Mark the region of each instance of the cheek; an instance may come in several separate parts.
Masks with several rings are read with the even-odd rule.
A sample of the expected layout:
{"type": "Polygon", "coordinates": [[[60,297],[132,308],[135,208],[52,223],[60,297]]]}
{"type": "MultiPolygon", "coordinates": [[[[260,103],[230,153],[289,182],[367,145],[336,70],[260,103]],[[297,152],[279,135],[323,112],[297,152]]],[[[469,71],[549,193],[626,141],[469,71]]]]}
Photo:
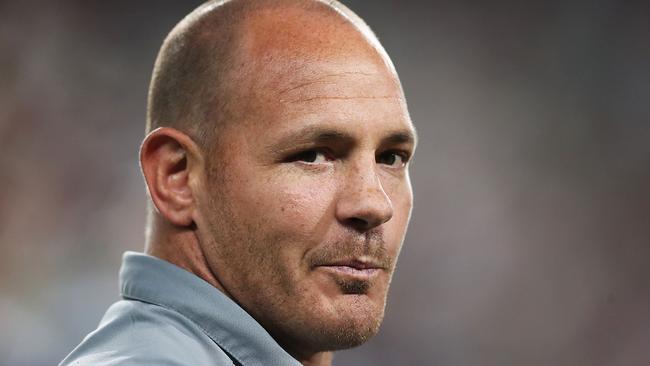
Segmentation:
{"type": "Polygon", "coordinates": [[[249,182],[246,196],[252,216],[263,217],[270,229],[278,235],[283,235],[288,238],[294,238],[298,236],[313,237],[328,220],[328,216],[333,218],[333,202],[335,190],[331,176],[326,174],[320,174],[275,172],[264,179],[260,179],[257,183],[249,182]]]}
{"type": "Polygon", "coordinates": [[[385,233],[387,241],[397,252],[404,238],[409,221],[413,204],[413,198],[412,189],[408,179],[400,182],[394,182],[394,184],[385,186],[386,192],[390,198],[393,206],[393,217],[385,225],[385,233]]]}
{"type": "Polygon", "coordinates": [[[327,179],[306,179],[294,179],[287,181],[282,180],[276,183],[274,202],[273,204],[277,217],[283,221],[283,226],[288,224],[288,228],[298,229],[306,234],[317,232],[320,225],[330,221],[328,218],[333,218],[333,206],[334,190],[327,179]]]}
{"type": "Polygon", "coordinates": [[[404,176],[392,176],[386,172],[384,175],[380,175],[380,178],[384,191],[389,198],[393,207],[395,216],[402,216],[405,212],[407,217],[412,207],[413,201],[413,197],[412,188],[409,177],[407,172],[404,176]]]}

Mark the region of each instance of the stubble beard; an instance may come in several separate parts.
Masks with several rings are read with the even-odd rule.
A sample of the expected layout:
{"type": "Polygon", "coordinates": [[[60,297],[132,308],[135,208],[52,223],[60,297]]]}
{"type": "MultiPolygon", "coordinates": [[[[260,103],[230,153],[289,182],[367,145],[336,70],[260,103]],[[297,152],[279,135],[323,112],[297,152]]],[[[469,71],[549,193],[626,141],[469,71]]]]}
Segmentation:
{"type": "MultiPolygon", "coordinates": [[[[338,307],[329,310],[323,303],[320,292],[306,285],[296,286],[295,278],[288,272],[279,270],[272,265],[278,249],[287,244],[276,238],[264,238],[265,246],[268,250],[268,254],[259,258],[252,270],[243,266],[243,261],[230,268],[237,268],[240,284],[231,288],[234,300],[268,331],[275,340],[288,352],[294,356],[303,352],[319,352],[340,350],[356,347],[366,342],[377,333],[384,316],[386,299],[393,266],[386,270],[388,281],[375,283],[359,280],[337,280],[336,284],[345,300],[337,302],[338,307]],[[373,299],[367,296],[373,291],[383,291],[379,298],[373,299]],[[260,280],[255,274],[263,273],[267,275],[265,281],[260,280]]],[[[241,245],[241,253],[249,254],[254,249],[254,228],[248,228],[249,240],[241,245]]],[[[233,252],[228,254],[236,257],[237,253],[233,252]]]]}
{"type": "MultiPolygon", "coordinates": [[[[309,352],[333,351],[355,347],[364,343],[377,333],[384,316],[387,292],[394,267],[394,259],[388,257],[380,239],[369,234],[364,253],[353,254],[369,254],[377,258],[384,264],[387,277],[386,283],[355,280],[335,281],[342,294],[346,299],[338,302],[336,308],[328,309],[322,302],[319,292],[304,286],[297,286],[293,274],[274,266],[274,260],[280,260],[280,249],[287,244],[281,237],[264,235],[257,226],[242,224],[237,218],[228,202],[216,199],[224,192],[213,192],[210,208],[215,215],[209,219],[211,242],[208,246],[214,254],[220,258],[223,271],[229,271],[228,277],[235,281],[224,286],[233,300],[261,324],[286,351],[293,355],[309,352]],[[250,259],[264,242],[265,254],[250,259]],[[372,291],[382,291],[379,298],[373,300],[367,294],[372,291]],[[373,285],[385,288],[372,289],[373,285]],[[368,253],[368,247],[374,248],[368,253]]],[[[346,253],[338,253],[335,248],[340,246],[334,245],[311,258],[313,262],[335,258],[346,253]]]]}
{"type": "MultiPolygon", "coordinates": [[[[386,301],[394,268],[394,259],[389,258],[382,244],[363,254],[369,254],[379,260],[385,267],[386,282],[376,281],[341,279],[336,279],[335,283],[341,293],[334,302],[334,307],[330,308],[324,303],[319,292],[304,286],[295,287],[295,282],[290,278],[278,277],[275,285],[287,290],[287,297],[292,303],[290,307],[282,306],[280,301],[276,306],[269,306],[265,308],[275,310],[264,326],[283,347],[292,354],[290,345],[301,348],[294,352],[306,351],[317,352],[341,350],[360,346],[377,333],[384,318],[386,301]],[[375,299],[369,296],[374,292],[375,299]]],[[[319,263],[330,258],[339,258],[336,249],[342,245],[336,245],[311,257],[311,263],[319,263]]]]}
{"type": "MultiPolygon", "coordinates": [[[[343,295],[350,298],[333,312],[324,311],[321,300],[316,297],[304,296],[294,303],[299,310],[281,311],[274,313],[265,327],[285,350],[292,354],[299,353],[333,351],[351,348],[359,346],[366,342],[378,332],[384,316],[385,302],[385,295],[380,303],[376,303],[365,297],[368,295],[343,295]]],[[[367,288],[367,284],[353,284],[347,283],[343,287],[367,288]]]]}

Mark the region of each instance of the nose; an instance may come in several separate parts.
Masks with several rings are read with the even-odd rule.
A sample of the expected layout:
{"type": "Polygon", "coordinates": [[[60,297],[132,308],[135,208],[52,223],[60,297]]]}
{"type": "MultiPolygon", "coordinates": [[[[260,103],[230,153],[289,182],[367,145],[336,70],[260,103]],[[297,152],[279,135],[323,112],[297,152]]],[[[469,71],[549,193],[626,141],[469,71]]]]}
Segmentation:
{"type": "Polygon", "coordinates": [[[336,208],[336,215],[339,222],[360,232],[365,232],[390,220],[393,215],[393,208],[391,200],[385,191],[380,178],[375,170],[374,159],[373,163],[363,167],[358,166],[350,167],[346,177],[345,182],[342,186],[336,208]]]}

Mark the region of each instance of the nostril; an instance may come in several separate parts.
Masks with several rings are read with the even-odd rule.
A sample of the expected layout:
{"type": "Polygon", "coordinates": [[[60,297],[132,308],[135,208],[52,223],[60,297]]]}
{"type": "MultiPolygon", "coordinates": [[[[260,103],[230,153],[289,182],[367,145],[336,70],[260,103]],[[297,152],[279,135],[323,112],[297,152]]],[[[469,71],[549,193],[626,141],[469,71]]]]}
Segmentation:
{"type": "Polygon", "coordinates": [[[346,220],[345,224],[357,231],[362,232],[369,230],[371,226],[369,222],[363,219],[356,217],[351,217],[346,220]]]}

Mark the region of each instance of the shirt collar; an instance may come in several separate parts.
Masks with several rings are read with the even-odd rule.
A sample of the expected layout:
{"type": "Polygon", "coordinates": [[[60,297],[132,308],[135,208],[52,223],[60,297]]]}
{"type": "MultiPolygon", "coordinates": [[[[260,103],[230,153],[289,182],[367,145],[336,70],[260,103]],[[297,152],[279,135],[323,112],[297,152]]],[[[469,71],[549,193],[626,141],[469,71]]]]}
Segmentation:
{"type": "Polygon", "coordinates": [[[171,309],[185,316],[202,329],[217,345],[243,365],[301,365],[283,350],[261,325],[233,301],[217,289],[197,276],[181,268],[163,260],[142,253],[126,252],[123,256],[122,266],[120,270],[120,285],[122,297],[147,302],[171,309]]]}

